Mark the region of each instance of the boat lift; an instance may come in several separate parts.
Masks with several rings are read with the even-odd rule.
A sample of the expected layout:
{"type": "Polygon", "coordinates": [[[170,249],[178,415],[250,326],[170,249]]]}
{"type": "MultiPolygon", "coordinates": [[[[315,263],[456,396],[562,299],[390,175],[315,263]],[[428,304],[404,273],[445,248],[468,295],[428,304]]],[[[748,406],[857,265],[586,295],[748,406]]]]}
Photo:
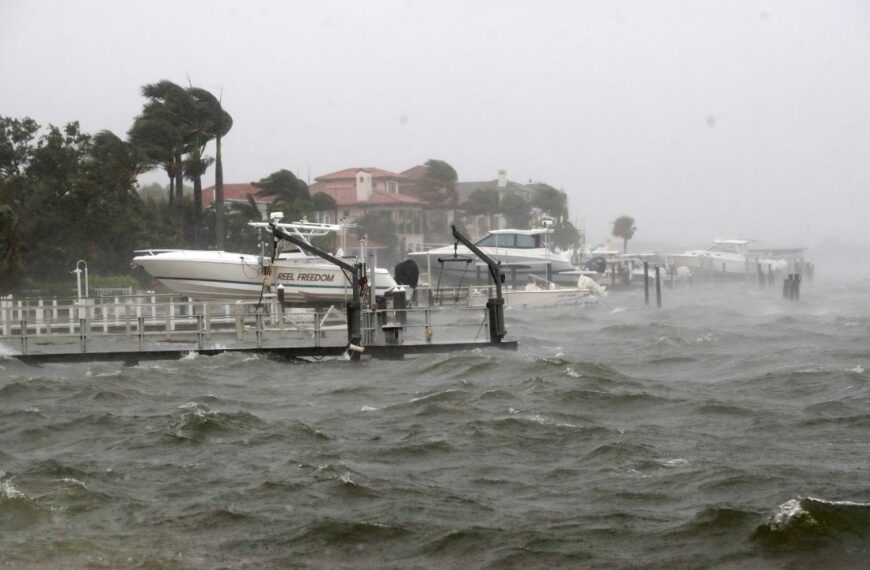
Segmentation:
{"type": "MultiPolygon", "coordinates": [[[[64,362],[120,361],[131,364],[144,360],[165,360],[181,358],[191,353],[211,355],[227,352],[253,352],[284,358],[305,358],[342,357],[360,361],[364,352],[367,357],[394,359],[413,354],[443,353],[489,345],[508,350],[517,349],[517,340],[505,340],[503,285],[505,279],[501,264],[493,260],[453,226],[454,252],[461,242],[486,265],[493,282],[494,296],[487,300],[483,322],[488,322],[489,342],[461,340],[432,341],[430,313],[438,309],[427,308],[387,309],[424,314],[425,326],[425,336],[422,342],[402,342],[399,329],[383,344],[375,342],[369,328],[363,329],[363,321],[374,323],[376,314],[383,309],[368,308],[364,311],[362,306],[363,292],[367,284],[364,264],[358,260],[345,260],[316,246],[275,217],[262,227],[271,232],[274,250],[282,239],[342,269],[349,280],[352,295],[347,304],[347,342],[340,345],[321,345],[322,330],[315,312],[313,345],[286,344],[263,346],[264,316],[258,308],[255,317],[256,346],[206,346],[205,341],[210,334],[233,334],[244,343],[246,317],[241,313],[212,316],[204,303],[200,314],[194,314],[194,305],[188,306],[188,316],[176,314],[171,300],[161,315],[156,315],[157,306],[152,299],[151,304],[115,304],[107,310],[105,306],[89,306],[90,312],[80,313],[78,305],[65,309],[39,300],[39,306],[22,305],[22,301],[2,300],[0,304],[0,342],[16,339],[22,343],[20,353],[8,355],[31,364],[64,362]],[[196,341],[189,347],[179,346],[176,339],[171,349],[145,345],[147,338],[157,336],[168,340],[174,335],[184,335],[196,341]],[[73,352],[64,347],[67,338],[79,339],[79,349],[73,352]],[[38,338],[39,351],[29,351],[30,340],[38,338]],[[221,319],[222,333],[210,327],[221,319]],[[89,339],[110,343],[96,348],[89,339]],[[101,333],[92,330],[93,322],[100,322],[101,333]],[[68,312],[69,325],[61,313],[68,312]],[[236,326],[228,329],[227,322],[236,326]],[[101,316],[97,321],[97,308],[101,316]]],[[[388,327],[396,328],[407,326],[403,319],[383,327],[385,335],[388,327]]]]}

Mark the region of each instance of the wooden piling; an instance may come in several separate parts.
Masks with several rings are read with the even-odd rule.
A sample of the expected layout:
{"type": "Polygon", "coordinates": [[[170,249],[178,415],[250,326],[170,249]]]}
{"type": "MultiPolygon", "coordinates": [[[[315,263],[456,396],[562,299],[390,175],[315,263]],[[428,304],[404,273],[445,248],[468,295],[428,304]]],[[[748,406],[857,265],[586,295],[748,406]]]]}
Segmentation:
{"type": "Polygon", "coordinates": [[[662,307],[661,288],[660,272],[660,268],[657,264],[655,267],[655,279],[656,293],[657,305],[660,309],[662,307]]]}
{"type": "Polygon", "coordinates": [[[644,260],[643,264],[644,270],[644,294],[645,304],[649,306],[649,283],[648,266],[648,262],[644,260]]]}

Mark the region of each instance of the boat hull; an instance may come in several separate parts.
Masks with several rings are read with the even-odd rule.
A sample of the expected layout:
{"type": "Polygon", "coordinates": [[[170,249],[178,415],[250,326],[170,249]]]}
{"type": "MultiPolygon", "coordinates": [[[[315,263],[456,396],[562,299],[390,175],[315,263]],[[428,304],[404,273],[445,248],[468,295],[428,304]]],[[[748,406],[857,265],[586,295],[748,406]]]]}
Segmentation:
{"type": "MultiPolygon", "coordinates": [[[[338,267],[322,261],[309,258],[283,259],[275,260],[269,271],[271,288],[264,288],[264,279],[261,273],[256,256],[223,252],[205,252],[205,256],[185,251],[176,251],[134,257],[134,262],[172,291],[197,299],[257,300],[263,293],[274,292],[278,285],[283,285],[286,303],[333,303],[345,301],[352,293],[349,277],[338,267]]],[[[391,275],[384,269],[377,269],[375,281],[376,291],[379,296],[396,285],[391,275]]]]}
{"type": "MultiPolygon", "coordinates": [[[[431,286],[440,280],[442,284],[457,284],[460,280],[466,283],[476,282],[479,271],[482,281],[488,280],[488,270],[483,261],[478,258],[464,246],[458,246],[454,255],[453,247],[440,248],[426,252],[416,252],[408,255],[420,266],[421,275],[425,275],[431,270],[431,286]],[[467,264],[462,261],[450,261],[457,258],[470,258],[471,262],[467,264]]],[[[549,253],[542,249],[530,249],[525,253],[516,249],[482,247],[481,250],[497,262],[502,263],[502,270],[509,279],[513,272],[518,277],[525,277],[529,274],[542,275],[546,273],[547,264],[551,265],[551,271],[554,276],[559,272],[576,269],[566,256],[549,253]]]]}

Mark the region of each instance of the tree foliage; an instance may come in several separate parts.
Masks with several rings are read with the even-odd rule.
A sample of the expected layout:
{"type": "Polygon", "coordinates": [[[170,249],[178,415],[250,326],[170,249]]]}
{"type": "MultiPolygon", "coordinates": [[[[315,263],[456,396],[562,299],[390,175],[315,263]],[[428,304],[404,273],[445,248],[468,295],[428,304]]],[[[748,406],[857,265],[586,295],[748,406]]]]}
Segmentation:
{"type": "Polygon", "coordinates": [[[430,205],[452,207],[457,204],[458,196],[456,188],[458,177],[456,170],[447,162],[436,159],[430,159],[425,163],[426,171],[424,176],[418,183],[417,188],[420,198],[430,205]]]}
{"type": "Polygon", "coordinates": [[[545,183],[537,183],[530,185],[534,192],[531,205],[557,221],[567,220],[569,216],[568,211],[568,202],[567,195],[563,192],[545,183]]]}
{"type": "Polygon", "coordinates": [[[612,235],[615,237],[623,239],[624,247],[624,254],[627,250],[627,242],[632,239],[636,231],[635,221],[633,217],[625,215],[616,218],[613,224],[612,235]]]}
{"type": "Polygon", "coordinates": [[[282,169],[252,184],[258,189],[257,196],[274,198],[272,209],[283,211],[285,220],[297,220],[306,216],[311,211],[312,201],[307,184],[288,170],[282,169]]]}
{"type": "Polygon", "coordinates": [[[508,227],[516,229],[528,229],[530,220],[531,206],[522,196],[514,192],[509,192],[501,198],[499,210],[504,217],[508,227]]]}

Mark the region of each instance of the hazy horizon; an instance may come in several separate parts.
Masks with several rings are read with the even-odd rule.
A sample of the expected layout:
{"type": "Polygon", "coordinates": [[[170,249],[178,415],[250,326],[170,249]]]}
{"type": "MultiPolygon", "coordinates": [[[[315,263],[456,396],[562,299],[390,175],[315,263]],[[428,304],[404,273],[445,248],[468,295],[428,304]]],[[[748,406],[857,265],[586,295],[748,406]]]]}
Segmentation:
{"type": "MultiPolygon", "coordinates": [[[[6,0],[0,5],[0,72],[6,79],[0,95],[0,115],[32,118],[44,125],[79,121],[86,132],[109,129],[123,136],[142,107],[141,85],[163,79],[200,86],[220,94],[236,124],[224,142],[225,182],[250,182],[285,167],[306,178],[348,167],[373,166],[399,171],[435,157],[450,162],[463,180],[492,180],[500,168],[518,182],[544,181],[569,193],[572,216],[584,220],[591,242],[607,238],[610,221],[625,213],[637,218],[637,242],[703,243],[717,237],[747,237],[773,244],[815,245],[829,239],[870,244],[864,212],[868,209],[870,116],[870,6],[857,2],[588,2],[321,2],[317,4],[272,2],[38,2],[6,0]]],[[[161,172],[153,172],[139,181],[166,183],[161,172]]]]}

